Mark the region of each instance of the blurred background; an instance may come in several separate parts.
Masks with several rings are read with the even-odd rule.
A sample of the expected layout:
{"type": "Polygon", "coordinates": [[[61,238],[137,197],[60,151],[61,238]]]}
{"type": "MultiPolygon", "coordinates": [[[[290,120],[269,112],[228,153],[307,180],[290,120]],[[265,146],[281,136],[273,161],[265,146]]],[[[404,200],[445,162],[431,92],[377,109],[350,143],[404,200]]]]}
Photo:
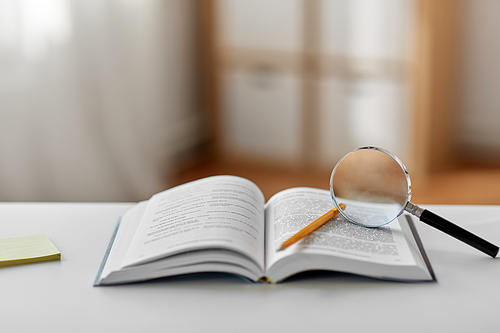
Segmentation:
{"type": "Polygon", "coordinates": [[[404,161],[412,178],[414,203],[500,204],[500,38],[500,2],[495,0],[117,0],[0,0],[0,201],[135,201],[147,199],[154,193],[191,180],[215,174],[234,174],[249,178],[261,188],[267,198],[278,191],[295,185],[328,188],[330,173],[337,160],[352,149],[365,145],[377,145],[392,151],[404,161]]]}

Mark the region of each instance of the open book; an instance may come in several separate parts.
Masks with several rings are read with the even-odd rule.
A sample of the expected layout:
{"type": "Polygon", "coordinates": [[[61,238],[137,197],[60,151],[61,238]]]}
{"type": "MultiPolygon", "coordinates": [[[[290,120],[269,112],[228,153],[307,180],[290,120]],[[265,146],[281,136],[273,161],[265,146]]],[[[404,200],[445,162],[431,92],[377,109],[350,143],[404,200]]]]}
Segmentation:
{"type": "MultiPolygon", "coordinates": [[[[278,251],[281,244],[298,231],[333,207],[329,191],[311,188],[292,188],[276,193],[266,204],[260,189],[252,181],[234,176],[214,176],[187,183],[156,194],[147,201],[140,202],[122,216],[113,236],[94,284],[99,286],[127,283],[183,274],[203,272],[221,272],[235,274],[253,281],[279,282],[297,273],[312,270],[333,270],[384,279],[410,281],[434,281],[433,273],[410,218],[401,217],[386,226],[378,228],[366,228],[352,224],[339,215],[297,243],[282,251],[278,251]]],[[[382,210],[375,214],[385,214],[382,210]]]]}

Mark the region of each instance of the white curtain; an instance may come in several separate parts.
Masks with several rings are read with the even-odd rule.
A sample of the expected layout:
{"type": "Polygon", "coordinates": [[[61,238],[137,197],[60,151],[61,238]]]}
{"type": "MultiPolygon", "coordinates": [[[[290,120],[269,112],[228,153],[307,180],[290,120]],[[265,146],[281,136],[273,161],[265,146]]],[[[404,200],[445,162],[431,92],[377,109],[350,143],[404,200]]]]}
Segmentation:
{"type": "Polygon", "coordinates": [[[50,0],[0,0],[0,201],[135,201],[145,199],[168,186],[168,179],[176,154],[195,145],[201,138],[197,83],[196,34],[196,2],[181,0],[158,1],[50,0]]]}

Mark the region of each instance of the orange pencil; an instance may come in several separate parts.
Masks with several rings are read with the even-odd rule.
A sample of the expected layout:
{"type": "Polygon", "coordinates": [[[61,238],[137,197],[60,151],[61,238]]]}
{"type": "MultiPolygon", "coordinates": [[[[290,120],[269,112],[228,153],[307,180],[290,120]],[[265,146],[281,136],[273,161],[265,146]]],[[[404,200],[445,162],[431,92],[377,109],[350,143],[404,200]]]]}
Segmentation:
{"type": "MultiPolygon", "coordinates": [[[[308,235],[321,226],[338,214],[339,212],[336,207],[335,207],[305,227],[297,233],[282,244],[278,251],[284,250],[285,249],[296,242],[308,235]]],[[[345,208],[345,204],[341,203],[339,206],[343,211],[345,208]]]]}

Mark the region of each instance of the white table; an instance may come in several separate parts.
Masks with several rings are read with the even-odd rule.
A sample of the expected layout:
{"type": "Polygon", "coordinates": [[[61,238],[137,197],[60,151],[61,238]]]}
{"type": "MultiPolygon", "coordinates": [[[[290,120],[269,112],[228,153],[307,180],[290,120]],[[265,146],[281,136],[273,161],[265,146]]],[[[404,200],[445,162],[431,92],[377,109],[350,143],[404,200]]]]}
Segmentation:
{"type": "MultiPolygon", "coordinates": [[[[493,259],[470,247],[424,224],[416,223],[423,242],[438,279],[437,283],[394,283],[341,274],[302,278],[278,285],[252,284],[231,277],[207,278],[174,278],[139,284],[109,287],[93,287],[92,284],[118,217],[133,204],[114,203],[0,203],[0,238],[45,233],[62,253],[62,260],[0,268],[0,332],[277,332],[426,332],[500,332],[500,259],[493,259]]],[[[432,210],[496,244],[500,244],[500,206],[427,206],[432,210]]]]}

